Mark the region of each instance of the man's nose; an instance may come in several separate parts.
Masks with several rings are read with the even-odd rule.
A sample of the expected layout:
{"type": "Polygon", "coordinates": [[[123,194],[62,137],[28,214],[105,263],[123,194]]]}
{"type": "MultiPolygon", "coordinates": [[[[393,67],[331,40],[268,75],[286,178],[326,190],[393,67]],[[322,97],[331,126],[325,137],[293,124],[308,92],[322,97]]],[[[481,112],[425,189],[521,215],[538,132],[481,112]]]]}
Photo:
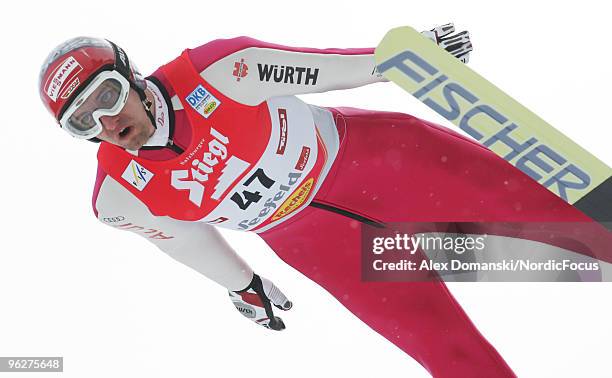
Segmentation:
{"type": "Polygon", "coordinates": [[[119,117],[117,116],[100,116],[100,121],[105,129],[110,130],[108,131],[113,131],[117,128],[118,124],[119,117]]]}

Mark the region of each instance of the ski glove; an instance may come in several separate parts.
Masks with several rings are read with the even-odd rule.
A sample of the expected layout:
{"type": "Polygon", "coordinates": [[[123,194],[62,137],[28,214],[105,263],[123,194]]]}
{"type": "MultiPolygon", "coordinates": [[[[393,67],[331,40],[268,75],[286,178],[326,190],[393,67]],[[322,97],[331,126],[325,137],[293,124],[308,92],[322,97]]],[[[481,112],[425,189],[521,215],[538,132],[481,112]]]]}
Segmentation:
{"type": "Polygon", "coordinates": [[[239,291],[229,291],[229,295],[237,310],[244,316],[258,324],[270,329],[278,331],[285,329],[285,326],[281,318],[273,315],[272,305],[284,311],[291,309],[292,303],[272,282],[264,278],[254,274],[251,282],[247,288],[239,291]]]}
{"type": "Polygon", "coordinates": [[[421,32],[421,34],[435,42],[439,46],[443,48],[464,63],[469,61],[470,52],[473,50],[472,45],[468,31],[464,31],[454,34],[455,28],[452,23],[449,23],[430,30],[421,32]]]}

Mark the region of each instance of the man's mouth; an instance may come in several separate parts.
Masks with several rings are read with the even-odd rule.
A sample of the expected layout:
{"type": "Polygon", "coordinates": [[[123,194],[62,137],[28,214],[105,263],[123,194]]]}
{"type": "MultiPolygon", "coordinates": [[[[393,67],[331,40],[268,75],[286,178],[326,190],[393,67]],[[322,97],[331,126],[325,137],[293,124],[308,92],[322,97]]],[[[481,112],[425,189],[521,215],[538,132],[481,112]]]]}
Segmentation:
{"type": "Polygon", "coordinates": [[[118,135],[120,139],[122,139],[126,137],[130,132],[132,129],[132,127],[128,126],[122,129],[121,129],[118,135]]]}

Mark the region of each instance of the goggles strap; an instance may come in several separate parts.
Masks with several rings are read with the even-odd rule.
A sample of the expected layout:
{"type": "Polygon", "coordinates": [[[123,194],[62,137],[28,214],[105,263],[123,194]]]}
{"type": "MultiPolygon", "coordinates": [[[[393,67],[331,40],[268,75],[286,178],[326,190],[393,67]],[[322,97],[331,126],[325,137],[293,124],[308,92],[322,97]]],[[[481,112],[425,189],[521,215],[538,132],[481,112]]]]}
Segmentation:
{"type": "Polygon", "coordinates": [[[129,81],[130,85],[138,94],[149,119],[150,119],[153,126],[156,130],[156,125],[154,117],[150,109],[152,104],[146,97],[145,90],[136,84],[132,77],[132,72],[130,68],[129,58],[122,48],[118,46],[111,41],[106,40],[112,45],[115,53],[115,62],[116,70],[125,77],[129,81]]]}
{"type": "Polygon", "coordinates": [[[115,55],[115,69],[123,76],[131,82],[131,72],[130,68],[129,59],[127,55],[122,48],[118,46],[111,41],[107,40],[113,48],[115,55]]]}

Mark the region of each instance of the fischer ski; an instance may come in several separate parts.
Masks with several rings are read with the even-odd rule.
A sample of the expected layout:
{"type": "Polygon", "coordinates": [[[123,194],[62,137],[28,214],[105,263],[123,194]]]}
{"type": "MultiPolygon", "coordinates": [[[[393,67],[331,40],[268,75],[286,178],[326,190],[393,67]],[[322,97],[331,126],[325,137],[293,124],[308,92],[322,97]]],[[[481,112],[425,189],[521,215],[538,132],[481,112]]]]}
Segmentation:
{"type": "Polygon", "coordinates": [[[608,166],[474,71],[410,26],[394,28],[387,33],[376,49],[375,56],[378,72],[401,87],[495,153],[573,206],[612,231],[612,170],[608,166]]]}

